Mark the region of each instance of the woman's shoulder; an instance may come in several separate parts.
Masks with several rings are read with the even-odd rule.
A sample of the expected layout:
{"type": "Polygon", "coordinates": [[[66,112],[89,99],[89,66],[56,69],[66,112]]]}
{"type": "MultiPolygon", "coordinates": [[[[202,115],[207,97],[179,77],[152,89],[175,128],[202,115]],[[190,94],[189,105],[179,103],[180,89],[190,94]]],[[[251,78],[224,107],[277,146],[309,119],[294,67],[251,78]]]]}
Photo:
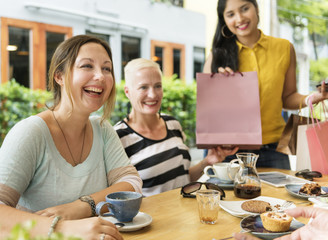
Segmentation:
{"type": "Polygon", "coordinates": [[[47,130],[47,126],[44,120],[41,118],[37,116],[31,116],[27,118],[22,120],[15,124],[15,125],[11,130],[11,132],[15,132],[15,134],[20,133],[18,132],[29,133],[39,133],[44,131],[47,130]]]}
{"type": "Polygon", "coordinates": [[[115,132],[115,131],[111,123],[107,119],[103,120],[102,119],[100,116],[94,115],[95,116],[90,116],[89,119],[94,129],[98,130],[102,134],[110,133],[115,132]]]}
{"type": "Polygon", "coordinates": [[[37,152],[45,146],[47,142],[51,137],[50,132],[46,124],[43,119],[37,116],[31,116],[17,123],[9,132],[6,136],[3,143],[1,148],[5,151],[12,151],[12,149],[20,149],[20,153],[24,154],[24,151],[33,152],[32,149],[35,149],[37,152]],[[15,148],[11,148],[14,144],[15,148]]]}
{"type": "Polygon", "coordinates": [[[113,126],[117,133],[119,137],[120,138],[121,138],[130,134],[134,133],[134,130],[130,128],[128,124],[123,120],[122,120],[118,122],[113,126]]]}
{"type": "Polygon", "coordinates": [[[117,131],[121,129],[127,129],[128,127],[128,126],[124,120],[121,120],[115,124],[113,125],[115,126],[113,126],[116,131],[117,131]]]}
{"type": "Polygon", "coordinates": [[[182,128],[180,122],[174,117],[170,115],[164,114],[162,112],[161,116],[166,123],[169,129],[177,129],[182,130],[182,128]]]}
{"type": "Polygon", "coordinates": [[[166,121],[177,121],[177,119],[176,118],[172,116],[167,114],[161,113],[161,117],[166,121]]]}
{"type": "Polygon", "coordinates": [[[269,41],[271,45],[276,46],[282,47],[283,46],[290,47],[291,43],[289,40],[282,38],[281,38],[270,36],[265,35],[265,39],[266,37],[269,41]]]}

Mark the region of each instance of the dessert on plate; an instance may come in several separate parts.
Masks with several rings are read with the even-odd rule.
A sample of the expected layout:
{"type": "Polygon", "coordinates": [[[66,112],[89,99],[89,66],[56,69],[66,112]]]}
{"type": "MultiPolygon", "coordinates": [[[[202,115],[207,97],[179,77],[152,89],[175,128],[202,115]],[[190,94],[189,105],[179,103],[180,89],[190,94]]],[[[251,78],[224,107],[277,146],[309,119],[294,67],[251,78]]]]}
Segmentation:
{"type": "Polygon", "coordinates": [[[289,230],[293,218],[285,213],[281,212],[265,212],[260,215],[262,222],[263,226],[267,231],[276,232],[285,232],[289,230]]]}
{"type": "Polygon", "coordinates": [[[242,203],[241,208],[246,211],[254,213],[264,213],[264,212],[272,210],[270,203],[260,200],[249,200],[242,203]]]}
{"type": "Polygon", "coordinates": [[[300,189],[299,192],[301,194],[318,196],[322,194],[321,186],[317,183],[308,183],[304,184],[300,189]]]}

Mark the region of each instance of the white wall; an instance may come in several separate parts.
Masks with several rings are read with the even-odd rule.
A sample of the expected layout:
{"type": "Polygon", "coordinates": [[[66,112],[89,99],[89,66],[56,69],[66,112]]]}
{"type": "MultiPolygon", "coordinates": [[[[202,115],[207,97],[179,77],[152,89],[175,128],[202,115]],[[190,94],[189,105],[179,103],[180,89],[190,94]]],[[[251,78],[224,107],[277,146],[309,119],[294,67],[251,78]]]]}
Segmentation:
{"type": "Polygon", "coordinates": [[[116,79],[121,79],[121,35],[141,37],[141,49],[142,57],[150,58],[150,40],[156,40],[184,44],[186,51],[186,80],[191,82],[193,71],[193,46],[205,47],[206,43],[205,38],[205,16],[199,13],[194,12],[181,8],[165,4],[159,3],[152,4],[150,0],[47,0],[30,0],[32,1],[20,0],[10,1],[0,0],[0,16],[5,17],[65,26],[73,27],[73,35],[82,34],[87,30],[99,33],[108,34],[111,36],[110,42],[113,53],[113,57],[116,79]],[[89,17],[83,17],[65,13],[62,11],[70,11],[84,15],[89,15],[89,17]],[[27,4],[34,5],[38,5],[42,8],[26,8],[27,4]],[[57,8],[57,10],[46,10],[44,7],[57,8]],[[121,22],[124,24],[119,25],[114,22],[121,22]]]}

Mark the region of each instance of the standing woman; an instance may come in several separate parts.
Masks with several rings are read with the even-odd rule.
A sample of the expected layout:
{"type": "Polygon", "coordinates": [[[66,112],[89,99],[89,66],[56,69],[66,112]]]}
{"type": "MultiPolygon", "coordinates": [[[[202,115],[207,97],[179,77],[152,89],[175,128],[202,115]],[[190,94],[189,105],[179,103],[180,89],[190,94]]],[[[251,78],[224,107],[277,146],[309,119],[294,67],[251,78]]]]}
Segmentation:
{"type": "Polygon", "coordinates": [[[126,84],[124,90],[126,95],[129,99],[132,106],[132,111],[128,113],[127,117],[121,121],[117,123],[114,127],[118,134],[125,150],[132,163],[138,171],[143,181],[143,195],[149,196],[180,187],[192,181],[196,181],[203,173],[203,169],[208,165],[223,161],[226,156],[236,152],[237,148],[231,150],[213,149],[209,150],[208,156],[197,165],[190,167],[190,156],[188,147],[184,144],[185,136],[180,124],[174,117],[160,113],[161,104],[163,95],[162,82],[162,75],[158,64],[150,60],[140,58],[130,61],[125,67],[125,76],[126,84]]]}
{"type": "Polygon", "coordinates": [[[8,234],[14,225],[29,220],[36,220],[36,225],[33,229],[32,236],[49,235],[55,231],[61,232],[67,236],[75,236],[85,239],[123,239],[116,228],[111,222],[95,217],[95,204],[104,200],[107,194],[118,191],[141,191],[142,182],[136,170],[131,164],[122,147],[115,131],[106,120],[113,108],[115,101],[115,83],[111,51],[107,43],[96,38],[84,35],[80,35],[71,38],[60,44],[56,50],[52,59],[49,72],[49,80],[50,88],[54,95],[53,105],[50,109],[21,121],[13,127],[6,137],[0,150],[0,239],[8,234]],[[104,114],[102,118],[96,117],[89,117],[91,113],[104,106],[104,114]]]}
{"type": "MultiPolygon", "coordinates": [[[[297,93],[296,82],[296,59],[294,47],[288,40],[276,38],[264,35],[258,28],[259,18],[259,10],[256,0],[219,0],[217,9],[218,17],[218,25],[213,39],[212,50],[204,66],[204,73],[214,73],[218,72],[227,75],[232,75],[237,71],[243,72],[252,71],[257,71],[259,82],[260,104],[262,127],[262,141],[263,145],[259,151],[254,152],[260,155],[257,164],[258,167],[273,167],[277,168],[290,169],[288,156],[275,151],[279,140],[285,125],[282,115],[282,109],[297,109],[301,100],[303,108],[307,105],[309,97],[297,93]]],[[[312,102],[316,103],[328,98],[328,92],[317,92],[311,95],[312,102]]],[[[226,158],[230,160],[236,157],[235,156],[226,158]]],[[[321,87],[324,89],[324,82],[321,87]]]]}

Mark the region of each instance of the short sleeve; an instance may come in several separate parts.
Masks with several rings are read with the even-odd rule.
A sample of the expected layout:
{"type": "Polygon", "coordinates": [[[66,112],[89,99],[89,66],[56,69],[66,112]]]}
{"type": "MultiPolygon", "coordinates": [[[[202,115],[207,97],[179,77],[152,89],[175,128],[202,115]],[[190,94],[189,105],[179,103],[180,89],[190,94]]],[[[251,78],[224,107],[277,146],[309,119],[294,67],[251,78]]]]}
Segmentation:
{"type": "Polygon", "coordinates": [[[42,157],[44,153],[44,140],[42,136],[42,126],[40,126],[42,119],[34,116],[21,121],[12,128],[7,135],[0,149],[0,183],[5,185],[15,190],[20,194],[22,194],[28,186],[33,177],[38,165],[38,162],[42,157]]]}
{"type": "Polygon", "coordinates": [[[108,121],[104,121],[101,127],[102,129],[102,135],[104,143],[104,153],[106,168],[106,172],[108,172],[113,169],[126,166],[131,164],[129,158],[128,158],[119,138],[116,132],[113,127],[112,127],[108,121]]]}

